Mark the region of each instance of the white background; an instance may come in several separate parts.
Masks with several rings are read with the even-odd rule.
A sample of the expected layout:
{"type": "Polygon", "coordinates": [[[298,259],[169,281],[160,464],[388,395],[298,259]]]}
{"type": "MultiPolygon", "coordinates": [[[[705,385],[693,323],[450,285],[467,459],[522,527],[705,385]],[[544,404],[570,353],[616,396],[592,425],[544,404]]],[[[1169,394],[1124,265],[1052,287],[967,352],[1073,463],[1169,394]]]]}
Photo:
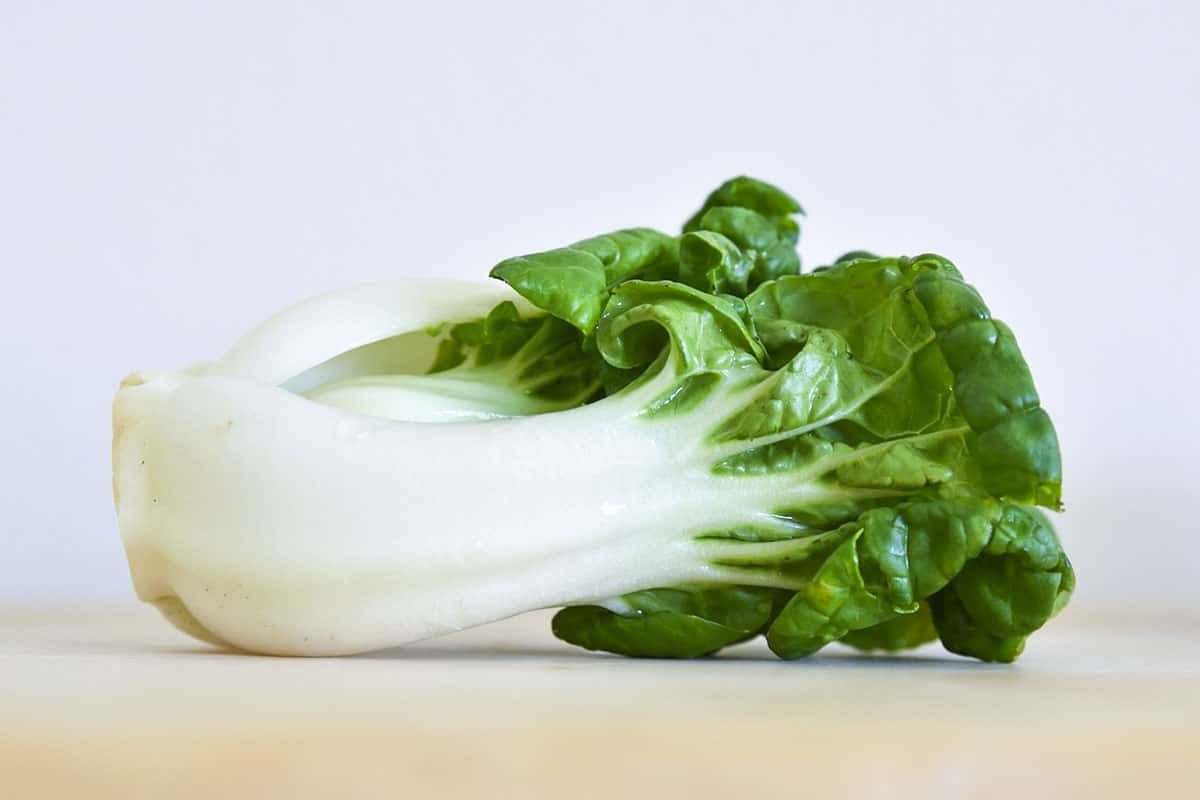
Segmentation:
{"type": "Polygon", "coordinates": [[[1081,577],[1077,602],[1101,606],[1200,602],[1200,531],[1194,510],[1200,476],[1196,331],[1200,114],[1199,4],[1186,2],[568,3],[68,3],[0,1],[0,347],[3,355],[0,597],[132,597],[111,505],[109,477],[109,401],[119,379],[134,368],[178,366],[219,353],[240,332],[279,307],[313,293],[366,280],[408,275],[481,276],[498,259],[635,223],[674,229],[721,179],[743,172],[775,181],[795,193],[810,211],[801,246],[809,267],[856,247],[891,253],[942,252],[955,260],[1019,337],[1063,442],[1068,510],[1059,526],[1081,577]]]}

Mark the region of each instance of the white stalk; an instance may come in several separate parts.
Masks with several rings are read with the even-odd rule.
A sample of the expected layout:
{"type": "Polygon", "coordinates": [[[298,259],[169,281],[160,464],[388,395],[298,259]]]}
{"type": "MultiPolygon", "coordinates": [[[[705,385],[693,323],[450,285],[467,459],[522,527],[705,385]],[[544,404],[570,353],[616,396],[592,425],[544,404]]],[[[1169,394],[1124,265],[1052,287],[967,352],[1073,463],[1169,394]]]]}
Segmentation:
{"type": "Polygon", "coordinates": [[[473,398],[446,385],[455,375],[418,376],[429,365],[405,350],[433,339],[421,330],[437,322],[475,319],[509,295],[455,284],[420,283],[371,286],[310,301],[273,318],[215,363],[181,373],[138,373],[125,380],[114,401],[114,496],[136,592],[185,632],[205,640],[257,652],[303,655],[346,654],[398,645],[539,608],[606,600],[634,590],[724,579],[730,574],[768,586],[788,579],[726,560],[740,551],[752,561],[796,545],[713,543],[696,537],[740,525],[764,525],[764,515],[780,508],[843,498],[848,490],[822,486],[818,474],[752,478],[714,475],[714,451],[703,442],[719,418],[703,412],[647,420],[641,410],[675,383],[671,361],[653,378],[594,404],[564,411],[507,417],[488,412],[498,397],[473,398]],[[344,381],[357,370],[393,369],[409,357],[409,376],[344,381]],[[463,306],[433,303],[438,318],[431,318],[425,298],[465,296],[463,306]]]}
{"type": "Polygon", "coordinates": [[[116,397],[114,463],[119,518],[138,596],[186,612],[215,640],[258,652],[318,655],[374,650],[532,610],[702,577],[699,561],[679,552],[698,530],[738,521],[728,494],[714,493],[704,465],[677,464],[678,443],[670,435],[646,436],[643,420],[607,404],[544,415],[476,423],[438,424],[387,421],[324,407],[281,389],[235,378],[161,375],[130,381],[116,397]]]}
{"type": "Polygon", "coordinates": [[[309,301],[279,315],[248,336],[217,362],[186,373],[139,373],[126,380],[114,401],[114,496],[136,591],[183,630],[204,639],[260,652],[315,655],[359,652],[408,642],[531,610],[692,579],[703,573],[675,552],[694,528],[713,521],[712,495],[704,493],[706,470],[676,464],[681,449],[667,436],[646,436],[635,413],[642,399],[533,417],[447,424],[387,420],[322,405],[279,387],[320,367],[326,377],[353,370],[345,356],[436,323],[476,318],[512,294],[458,284],[419,282],[364,287],[309,301]]]}
{"type": "MultiPolygon", "coordinates": [[[[465,321],[481,317],[501,302],[512,301],[523,311],[531,306],[503,283],[432,279],[411,279],[363,285],[333,292],[301,302],[273,316],[238,341],[225,356],[204,368],[205,374],[234,376],[280,386],[333,359],[355,362],[365,346],[448,322],[465,321]]],[[[414,360],[408,347],[398,349],[397,362],[389,365],[392,372],[420,372],[431,363],[432,349],[418,351],[414,360]]],[[[342,373],[336,370],[327,379],[335,379],[342,373]]]]}

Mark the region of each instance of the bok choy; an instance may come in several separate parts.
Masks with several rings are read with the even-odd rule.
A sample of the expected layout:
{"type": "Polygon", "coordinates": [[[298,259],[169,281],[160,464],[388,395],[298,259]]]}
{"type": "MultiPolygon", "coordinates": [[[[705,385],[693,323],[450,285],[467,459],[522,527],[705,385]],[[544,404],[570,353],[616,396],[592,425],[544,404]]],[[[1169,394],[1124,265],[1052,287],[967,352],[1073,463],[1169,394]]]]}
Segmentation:
{"type": "Polygon", "coordinates": [[[860,251],[805,273],[796,254],[801,206],[780,188],[738,177],[714,191],[677,236],[646,228],[626,229],[497,264],[490,283],[413,280],[359,287],[310,300],[269,319],[216,360],[178,372],[137,372],[124,381],[114,401],[114,490],[120,526],[137,593],[183,630],[206,641],[249,651],[301,655],[345,654],[398,645],[537,609],[559,607],[552,632],[576,646],[635,656],[695,658],[760,635],[780,658],[804,657],[836,641],[861,649],[897,650],[939,639],[948,650],[988,661],[1009,661],[1070,596],[1075,576],[1044,510],[1060,510],[1061,470],[1057,438],[1014,337],[948,259],[935,255],[880,257],[860,251]]]}

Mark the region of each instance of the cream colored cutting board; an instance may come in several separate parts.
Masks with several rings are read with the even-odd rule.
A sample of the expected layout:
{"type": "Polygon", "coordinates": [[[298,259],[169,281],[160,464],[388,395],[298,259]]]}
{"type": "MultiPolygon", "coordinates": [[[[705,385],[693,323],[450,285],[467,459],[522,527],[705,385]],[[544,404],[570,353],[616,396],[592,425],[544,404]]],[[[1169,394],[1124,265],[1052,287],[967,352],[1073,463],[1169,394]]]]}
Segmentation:
{"type": "Polygon", "coordinates": [[[633,660],[575,651],[553,639],[544,613],[381,654],[347,659],[297,660],[228,654],[191,642],[162,622],[150,607],[0,611],[0,798],[457,797],[1006,797],[1200,797],[1200,616],[1066,613],[1035,638],[1017,666],[989,666],[947,656],[934,646],[897,658],[861,657],[839,647],[799,663],[774,661],[760,645],[743,645],[722,658],[688,662],[633,660]]]}

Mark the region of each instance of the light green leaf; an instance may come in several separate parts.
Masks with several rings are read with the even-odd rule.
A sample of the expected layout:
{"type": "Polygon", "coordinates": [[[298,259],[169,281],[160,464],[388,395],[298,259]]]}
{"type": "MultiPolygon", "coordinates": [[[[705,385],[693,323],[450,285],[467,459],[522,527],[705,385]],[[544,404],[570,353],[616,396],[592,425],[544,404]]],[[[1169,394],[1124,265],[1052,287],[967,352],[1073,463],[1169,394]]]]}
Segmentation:
{"type": "Polygon", "coordinates": [[[675,275],[678,270],[677,242],[673,237],[645,227],[621,230],[581,241],[567,247],[506,259],[491,269],[491,276],[502,280],[535,305],[550,314],[571,324],[586,336],[593,332],[612,288],[623,281],[637,277],[656,279],[675,275]]]}

